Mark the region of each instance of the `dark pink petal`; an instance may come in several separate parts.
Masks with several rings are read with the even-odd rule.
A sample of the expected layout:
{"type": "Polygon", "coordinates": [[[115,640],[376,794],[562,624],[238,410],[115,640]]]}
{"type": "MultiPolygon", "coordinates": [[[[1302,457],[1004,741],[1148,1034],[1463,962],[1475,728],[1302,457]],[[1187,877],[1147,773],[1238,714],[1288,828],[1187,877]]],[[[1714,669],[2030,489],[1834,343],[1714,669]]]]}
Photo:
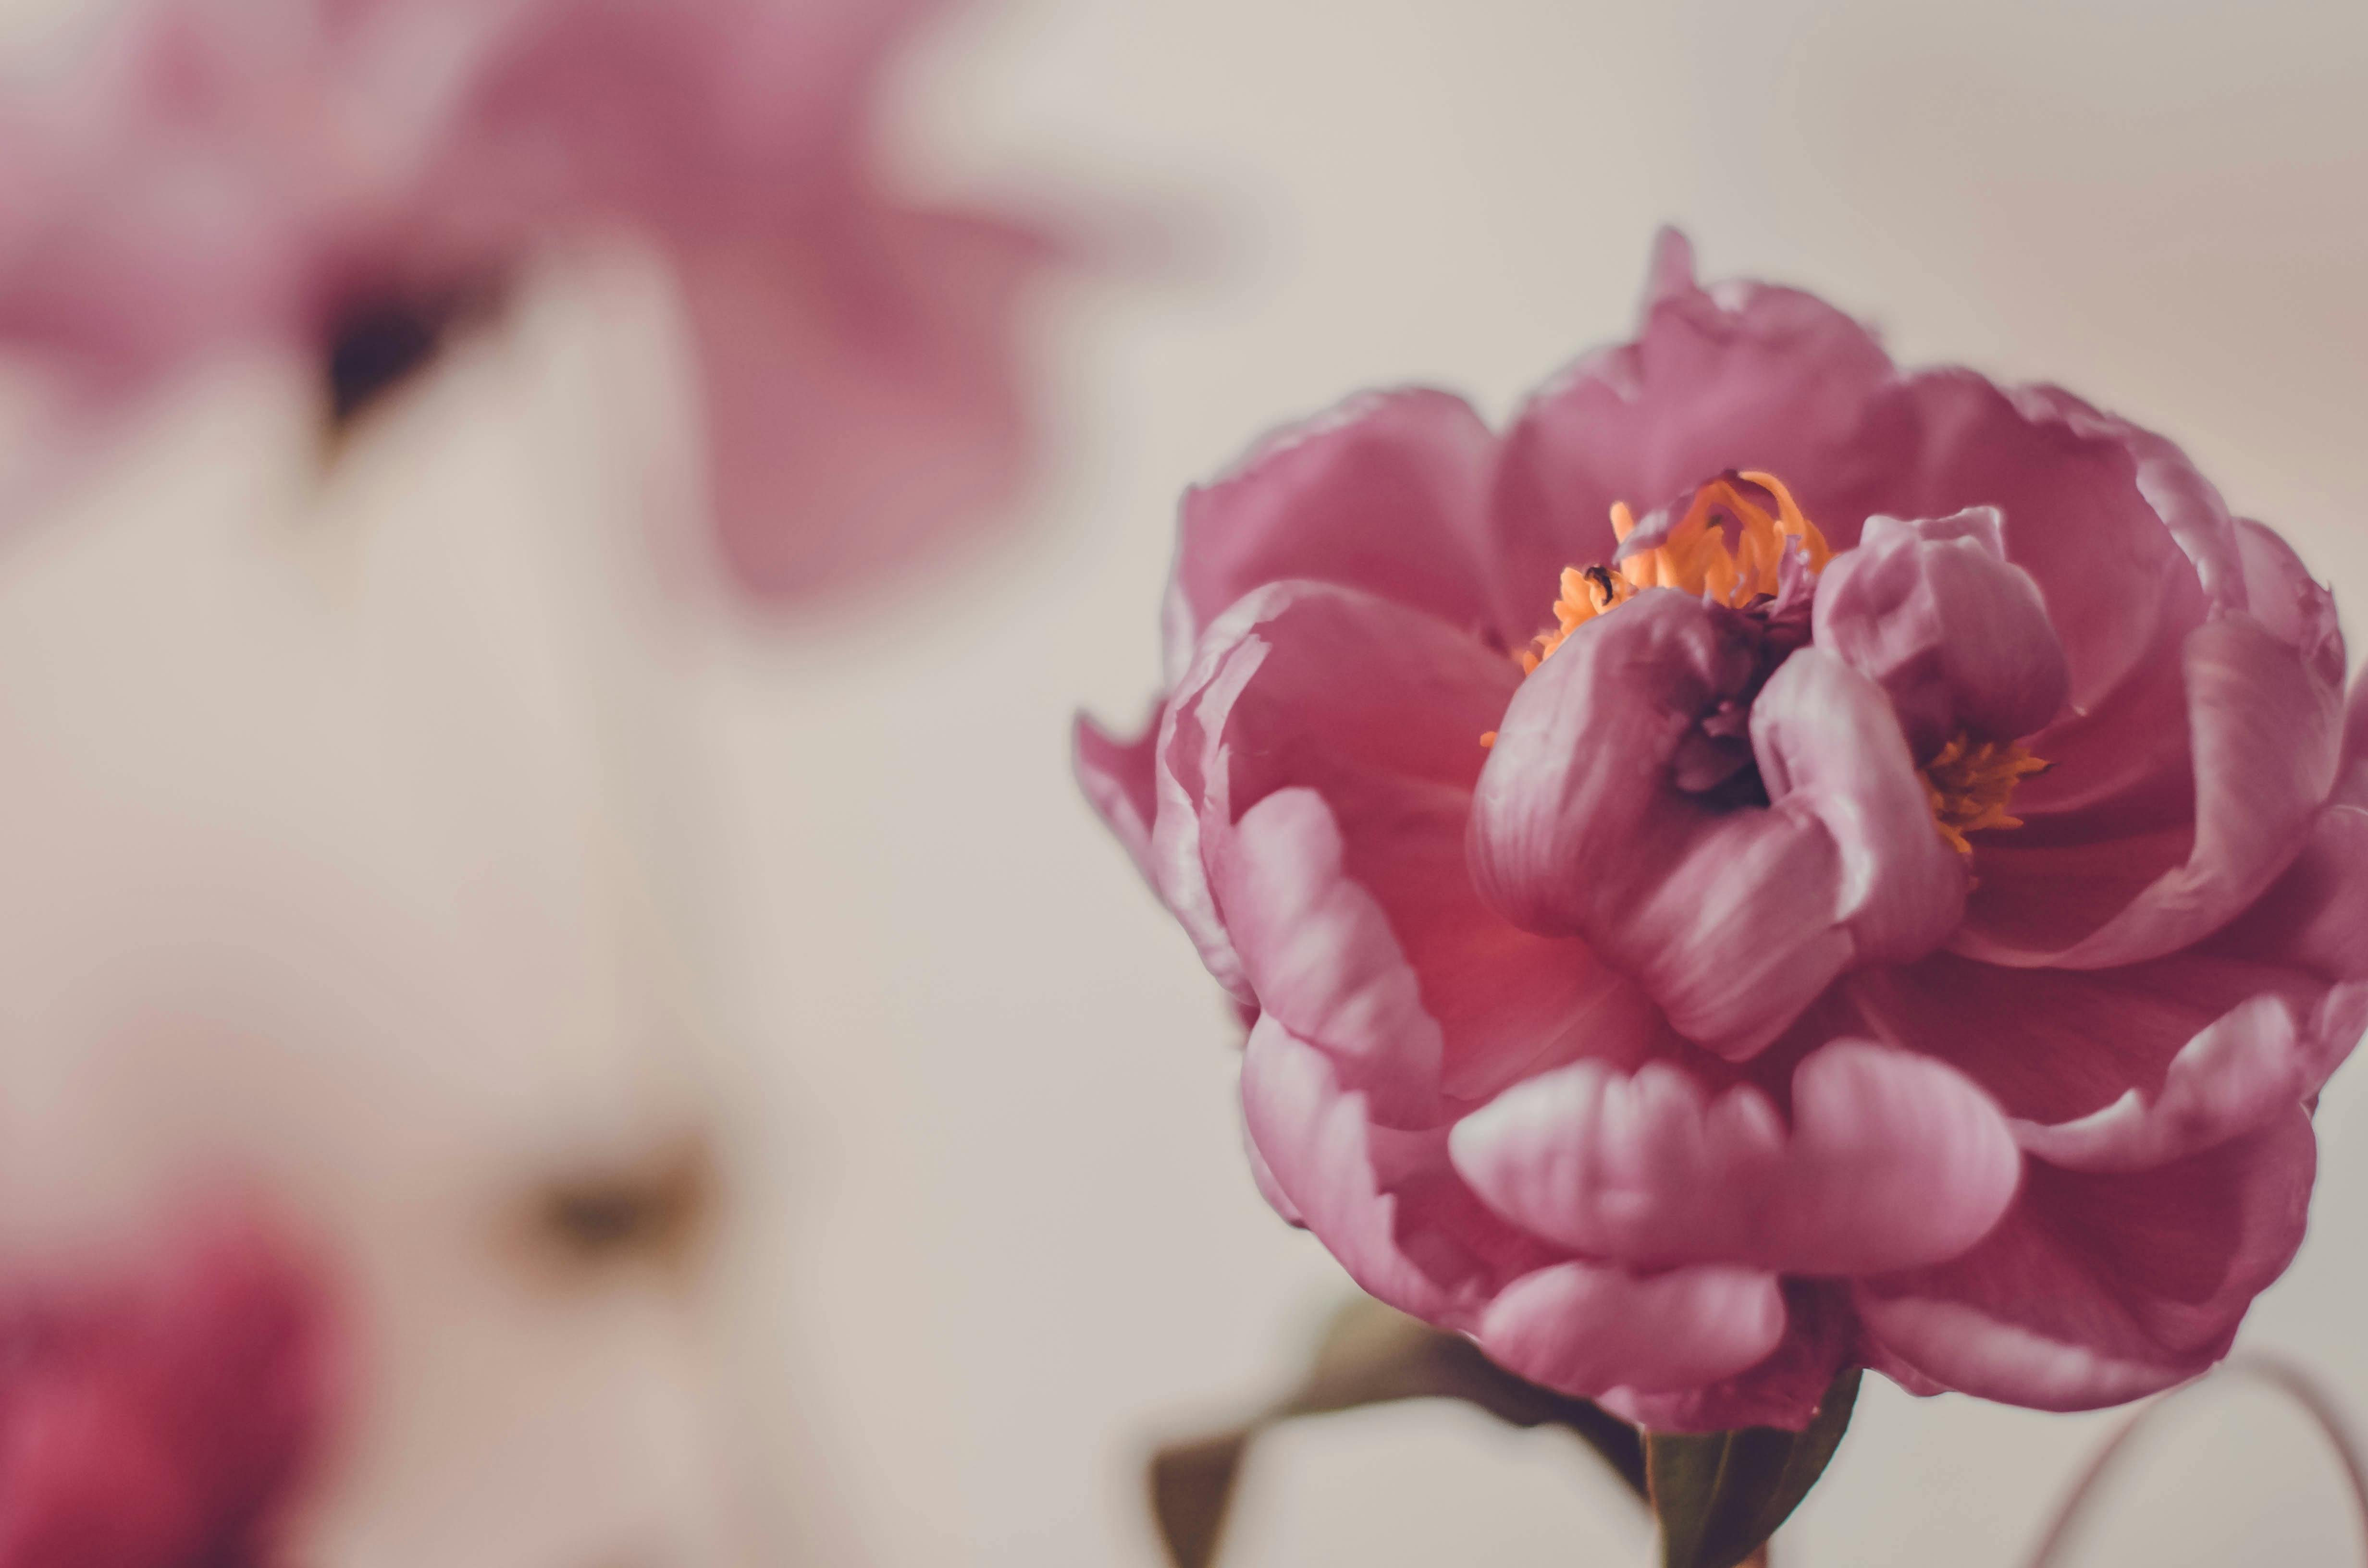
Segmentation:
{"type": "Polygon", "coordinates": [[[2134,1092],[2144,1100],[2158,1096],[2179,1054],[2226,1015],[2260,996],[2276,997],[2307,1017],[2328,991],[2327,980],[2290,962],[2197,949],[2120,971],[2002,970],[1942,953],[1908,966],[1858,971],[1843,986],[1865,1029],[1882,1039],[1947,1062],[1983,1086],[2012,1118],[2037,1123],[2076,1122],[2134,1092]]]}
{"type": "Polygon", "coordinates": [[[1087,800],[1147,879],[1151,877],[1151,833],[1156,812],[1156,752],[1165,705],[1156,703],[1140,734],[1133,741],[1121,740],[1081,713],[1073,723],[1073,769],[1087,800]]]}
{"type": "Polygon", "coordinates": [[[1744,688],[1750,656],[1719,610],[1673,590],[1651,590],[1577,630],[1514,696],[1475,795],[1472,854],[1482,892],[1516,924],[1545,935],[1576,935],[1644,985],[1680,1034],[1734,1060],[1745,1059],[1777,1037],[1837,975],[1861,963],[1909,960],[1939,943],[1956,921],[1965,873],[1934,827],[1925,790],[1883,692],[1839,660],[1813,647],[1792,655],[1769,680],[1751,707],[1750,737],[1772,805],[1719,812],[1674,788],[1670,766],[1697,719],[1744,688]]]}
{"type": "Polygon", "coordinates": [[[1494,616],[1479,562],[1486,483],[1497,439],[1468,404],[1452,394],[1419,388],[1367,394],[1266,438],[1224,476],[1186,493],[1167,624],[1171,675],[1181,669],[1202,629],[1242,596],[1269,583],[1298,578],[1340,584],[1428,611],[1455,628],[1474,631],[1494,626],[1494,616]]]}
{"type": "Polygon", "coordinates": [[[1246,1045],[1241,1088],[1247,1130],[1279,1193],[1363,1290],[1387,1303],[1440,1326],[1469,1330],[1505,1283],[1558,1260],[1555,1254],[1495,1218],[1466,1188],[1447,1162],[1445,1131],[1404,1132],[1377,1128],[1367,1119],[1363,1096],[1344,1091],[1328,1055],[1293,1037],[1270,1017],[1259,1019],[1246,1045]]]}
{"type": "Polygon", "coordinates": [[[2333,798],[2349,804],[2368,808],[2368,681],[2354,683],[2347,704],[2340,774],[2333,798]]]}
{"type": "Polygon", "coordinates": [[[2282,876],[2256,903],[2206,944],[2211,952],[2260,962],[2298,966],[2331,982],[2368,979],[2368,808],[2334,803],[2318,813],[2304,846],[2282,876]]]}
{"type": "Polygon", "coordinates": [[[1643,1276],[1614,1266],[1571,1260],[1509,1283],[1484,1312],[1475,1336],[1489,1358],[1531,1382],[1588,1399],[1619,1388],[1646,1393],[1690,1390],[1738,1374],[1765,1358],[1784,1336],[1787,1316],[1776,1279],[1769,1274],[1726,1266],[1689,1267],[1643,1276]]]}
{"type": "Polygon", "coordinates": [[[1967,904],[1965,924],[1951,943],[1955,950],[1996,964],[2088,969],[2125,965],[2168,953],[2210,936],[2263,892],[2298,851],[2334,781],[2339,758],[2340,686],[2328,678],[2320,652],[2296,650],[2244,610],[2221,611],[2188,637],[2183,651],[2196,801],[2194,837],[2182,861],[2157,873],[2099,925],[2086,925],[2097,911],[2093,862],[2039,846],[1985,846],[1979,890],[1967,904]]]}
{"type": "Polygon", "coordinates": [[[2284,1112],[2305,1104],[2356,1042],[2368,1016],[2368,982],[2333,987],[2315,1007],[2301,1007],[2287,997],[2270,993],[2248,999],[2199,1032],[2172,1060],[2159,1089],[2151,1095],[2134,1086],[2112,1103],[2078,1119],[2055,1124],[2018,1120],[2014,1133],[2025,1150],[2055,1165],[2089,1172],[2135,1171],[2169,1164],[2261,1127],[2284,1112]]]}
{"type": "Polygon", "coordinates": [[[1857,547],[1838,556],[1820,575],[1814,609],[1814,642],[1873,679],[1888,695],[1914,756],[1927,758],[1963,731],[1991,742],[2018,739],[2047,725],[2064,704],[2068,678],[2064,655],[2035,585],[2027,573],[2005,561],[1998,515],[1992,508],[1977,508],[1944,518],[1911,522],[1881,516],[1869,519],[1857,547]]]}
{"type": "Polygon", "coordinates": [[[1981,506],[2001,513],[2008,558],[2035,579],[2068,663],[2070,709],[2030,745],[2057,767],[2018,790],[2014,811],[2032,824],[2025,835],[2087,837],[2146,829],[2186,819],[2191,784],[2177,651],[2211,606],[2183,538],[2194,540],[2196,552],[2221,563],[2234,559],[2232,525],[2191,471],[2142,491],[2140,479],[2165,467],[2158,453],[2144,467],[2120,426],[2070,419],[2042,393],[2002,391],[1969,370],[1919,372],[1883,396],[1884,410],[1869,416],[1870,452],[1881,458],[1885,473],[1864,490],[1861,511],[1934,517],[1981,506]],[[2173,506],[2169,520],[2149,497],[2173,506]]]}
{"type": "Polygon", "coordinates": [[[1932,1268],[1860,1281],[1856,1300],[1866,1331],[1881,1350],[1940,1386],[2038,1409],[2074,1410],[2115,1403],[2170,1386],[2202,1371],[2224,1355],[2251,1299],[2284,1269],[2303,1234],[2316,1154],[2308,1117],[2294,1107],[2260,1131],[2169,1165],[2133,1174],[2089,1174],[2033,1164],[2019,1202],[1987,1240],[1960,1259],[1932,1268]]]}
{"type": "MultiPolygon", "coordinates": [[[[1890,360],[1868,329],[1809,294],[1757,284],[1696,285],[1691,246],[1674,231],[1664,231],[1657,244],[1644,323],[1635,342],[1590,353],[1546,383],[1525,404],[1505,443],[1492,502],[1495,551],[1508,624],[1532,629],[1548,623],[1559,570],[1611,559],[1616,544],[1607,517],[1612,503],[1625,501],[1641,515],[1727,469],[1771,470],[1792,486],[1813,519],[1828,524],[1833,498],[1854,491],[1861,464],[1852,449],[1871,397],[1896,377],[1890,360]]],[[[1860,511],[1827,528],[1838,546],[1854,541],[1860,511]]]]}
{"type": "Polygon", "coordinates": [[[1491,1208],[1525,1229],[1576,1252],[1645,1268],[1725,1261],[1798,1274],[1857,1274],[1913,1267],[1954,1257],[1985,1235],[2013,1197],[2022,1164],[2004,1118],[1983,1091],[1941,1062],[1849,1040],[1814,1050],[1793,1073],[1790,1125],[1757,1085],[1739,1084],[1713,1096],[1678,1064],[1655,1061],[1630,1074],[1588,1060],[1526,1081],[1457,1124],[1449,1144],[1458,1171],[1491,1208]]]}

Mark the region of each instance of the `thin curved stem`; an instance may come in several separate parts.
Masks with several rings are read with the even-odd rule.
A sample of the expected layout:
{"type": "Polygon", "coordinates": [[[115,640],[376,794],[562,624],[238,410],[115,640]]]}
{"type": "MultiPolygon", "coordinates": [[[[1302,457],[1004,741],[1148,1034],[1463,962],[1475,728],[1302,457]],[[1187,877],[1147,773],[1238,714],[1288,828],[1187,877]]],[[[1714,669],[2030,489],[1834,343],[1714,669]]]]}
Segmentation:
{"type": "Polygon", "coordinates": [[[2368,1562],[2368,1469],[2335,1401],[2305,1369],[2281,1358],[2256,1353],[2233,1358],[2210,1376],[2181,1386],[2144,1407],[2129,1419],[2098,1450],[2068,1493],[2029,1562],[2028,1568],[2055,1568],[2073,1532],[2101,1483],[2135,1436],[2185,1394],[2210,1382],[2232,1377],[2249,1378],[2290,1397],[2303,1409],[2334,1450],[2343,1470],[2362,1532],[2363,1562],[2368,1562]]]}

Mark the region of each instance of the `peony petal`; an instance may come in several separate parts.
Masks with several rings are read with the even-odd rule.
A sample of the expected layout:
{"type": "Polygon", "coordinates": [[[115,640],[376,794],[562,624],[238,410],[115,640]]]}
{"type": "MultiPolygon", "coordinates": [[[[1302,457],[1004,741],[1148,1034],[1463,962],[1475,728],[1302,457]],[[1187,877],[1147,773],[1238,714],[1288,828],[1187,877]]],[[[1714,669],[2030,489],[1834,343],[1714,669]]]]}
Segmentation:
{"type": "Polygon", "coordinates": [[[1783,1339],[1769,1356],[1739,1374],[1687,1390],[1652,1392],[1628,1388],[1609,1391],[1598,1401],[1606,1408],[1651,1431],[1710,1433],[1757,1426],[1799,1431],[1808,1426],[1842,1367],[1860,1356],[1856,1317],[1845,1290],[1832,1283],[1792,1279],[1782,1285],[1788,1321],[1783,1339]]]}
{"type": "Polygon", "coordinates": [[[1688,1390],[1735,1376],[1765,1358],[1784,1337],[1785,1305],[1773,1276],[1721,1265],[1686,1267],[1645,1277],[1616,1267],[1574,1260],[1545,1268],[1508,1284],[1482,1315],[1476,1337],[1489,1358],[1528,1381],[1577,1397],[1594,1397],[1618,1388],[1648,1392],[1688,1390]]]}
{"type": "Polygon", "coordinates": [[[1581,1062],[1520,1085],[1456,1125],[1449,1143],[1457,1170],[1489,1206],[1522,1228],[1574,1251],[1647,1268],[1717,1260],[1813,1276],[1877,1272],[1942,1261],[1970,1248],[1996,1221],[2013,1197],[2022,1164],[2003,1117],[1983,1091],[1945,1063],[1863,1042],[1841,1040],[1812,1051],[1794,1071],[1790,1128],[1758,1085],[1741,1083],[1714,1097],[1676,1063],[1656,1061],[1628,1075],[1598,1062],[1581,1062]]]}
{"type": "Polygon", "coordinates": [[[1977,508],[1944,518],[1911,522],[1880,516],[1868,520],[1859,546],[1835,558],[1819,578],[1814,612],[1814,641],[1884,688],[1915,756],[1928,757],[1963,731],[1985,740],[2009,741],[2044,728],[2064,704],[2068,678],[2065,657],[2035,585],[2027,573],[2005,561],[1998,514],[1992,508],[1977,508]]]}
{"type": "Polygon", "coordinates": [[[1495,723],[1520,674],[1511,663],[1427,615],[1359,591],[1297,581],[1257,589],[1212,622],[1170,699],[1156,752],[1158,802],[1150,851],[1155,884],[1195,942],[1212,972],[1241,1000],[1255,1001],[1209,884],[1202,839],[1276,790],[1304,784],[1353,790],[1361,781],[1388,776],[1467,790],[1486,754],[1478,737],[1495,723]]]}
{"type": "Polygon", "coordinates": [[[1854,444],[1871,398],[1896,378],[1889,358],[1867,328],[1805,292],[1756,284],[1696,286],[1690,245],[1672,230],[1658,239],[1651,292],[1635,341],[1587,355],[1529,398],[1506,439],[1495,483],[1492,522],[1508,625],[1531,630],[1544,622],[1562,567],[1611,560],[1616,542],[1607,518],[1612,503],[1626,501],[1641,513],[1729,468],[1768,470],[1783,478],[1837,545],[1852,543],[1862,510],[1836,517],[1833,500],[1856,486],[1854,444]]]}
{"type": "Polygon", "coordinates": [[[1267,438],[1229,472],[1185,495],[1167,624],[1171,676],[1181,672],[1201,632],[1225,608],[1255,588],[1285,579],[1338,583],[1428,611],[1456,628],[1476,631],[1493,625],[1492,608],[1478,562],[1486,483],[1497,439],[1468,404],[1445,392],[1409,389],[1368,394],[1267,438]]]}
{"type": "Polygon", "coordinates": [[[2158,1092],[2149,1095],[2134,1086],[2110,1105],[2076,1120],[2049,1124],[2018,1119],[2014,1134],[2026,1151],[2059,1167],[2095,1172],[2128,1172],[2167,1165],[2260,1128],[2308,1100],[2356,1041],[2368,1013],[2368,983],[2334,987],[2315,1007],[2304,1008],[2283,995],[2265,994],[2250,998],[2194,1036],[2173,1060],[2158,1092]]]}
{"type": "Polygon", "coordinates": [[[2135,1091],[2142,1099],[2158,1096],[2180,1052],[2220,1018],[2258,996],[2276,996],[2306,1017],[2327,994],[2328,981],[2293,963],[2196,950],[2126,969],[2107,971],[2001,970],[1943,953],[1907,967],[1857,971],[1841,987],[1868,1033],[1947,1062],[1978,1084],[2015,1119],[2050,1124],[2078,1120],[2135,1091]]]}
{"type": "Polygon", "coordinates": [[[1362,1096],[1344,1090],[1329,1058],[1269,1017],[1260,1018],[1245,1047],[1242,1090],[1247,1127],[1277,1191],[1362,1288],[1384,1302],[1445,1328],[1470,1329],[1505,1283],[1558,1260],[1553,1252],[1495,1218],[1465,1187],[1447,1162],[1444,1132],[1394,1132],[1370,1124],[1362,1096]]]}
{"type": "Polygon", "coordinates": [[[2086,912],[2059,895],[2083,869],[2044,850],[2009,846],[1983,858],[1981,889],[1968,903],[1965,924],[1951,945],[1963,954],[2002,965],[2089,969],[2125,965],[2177,950],[2213,934],[2261,894],[2298,852],[2333,784],[2339,760],[2340,686],[2329,678],[2320,651],[2296,650],[2247,612],[2223,611],[2188,637],[2183,652],[2193,754],[2196,812],[2193,843],[2184,861],[2160,872],[2100,925],[2079,934],[2066,929],[2065,911],[2086,912]]]}
{"type": "Polygon", "coordinates": [[[1147,879],[1152,876],[1151,836],[1156,812],[1156,749],[1166,706],[1156,702],[1141,733],[1133,741],[1121,740],[1082,713],[1073,722],[1073,770],[1089,802],[1147,879]]]}
{"type": "Polygon", "coordinates": [[[2298,966],[2331,982],[2368,979],[2368,808],[2335,803],[2319,812],[2304,846],[2283,875],[2254,905],[2205,945],[2211,952],[2260,962],[2298,966]]]}
{"type": "Polygon", "coordinates": [[[2044,1410],[2088,1409],[2135,1398],[2193,1377],[2224,1355],[2252,1297],[2284,1270],[2302,1237],[2316,1156],[2308,1117],[2292,1107],[2259,1131],[2171,1165],[2135,1174],[2090,1174],[2033,1165],[2019,1202],[1990,1237],[1966,1256],[1934,1268],[1859,1281],[1856,1302],[1873,1348],[1942,1387],[2044,1410]]]}
{"type": "Polygon", "coordinates": [[[1861,962],[1904,962],[1941,941],[1958,918],[1965,872],[1934,828],[1923,786],[1881,690],[1837,659],[1812,647],[1792,655],[1768,681],[1752,706],[1750,737],[1772,805],[1718,812],[1675,789],[1670,764],[1699,715],[1742,691],[1751,662],[1723,611],[1672,590],[1651,590],[1578,629],[1514,696],[1475,794],[1472,851],[1481,891],[1515,923],[1543,935],[1577,935],[1643,985],[1679,1033],[1731,1059],[1745,1059],[1777,1037],[1837,975],[1861,962]]]}

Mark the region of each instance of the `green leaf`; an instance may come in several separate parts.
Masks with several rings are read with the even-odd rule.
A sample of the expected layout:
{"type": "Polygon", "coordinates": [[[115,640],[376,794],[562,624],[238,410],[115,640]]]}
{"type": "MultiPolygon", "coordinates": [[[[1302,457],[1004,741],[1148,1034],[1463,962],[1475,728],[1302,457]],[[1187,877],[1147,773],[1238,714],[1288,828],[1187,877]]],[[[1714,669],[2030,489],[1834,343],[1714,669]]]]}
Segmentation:
{"type": "Polygon", "coordinates": [[[1359,1298],[1336,1312],[1313,1355],[1306,1376],[1295,1390],[1240,1426],[1163,1448],[1152,1458],[1147,1475],[1152,1512],[1175,1568],[1212,1568],[1221,1543],[1224,1525],[1246,1454],[1262,1430],[1281,1421],[1417,1398],[1440,1397],[1463,1400],[1518,1427],[1559,1426],[1578,1436],[1642,1499],[1645,1496],[1646,1449],[1639,1431],[1591,1403],[1532,1385],[1495,1366],[1463,1336],[1444,1333],[1368,1298],[1359,1298]]]}
{"type": "Polygon", "coordinates": [[[1802,1501],[1827,1466],[1849,1424],[1861,1378],[1859,1369],[1848,1369],[1830,1385],[1807,1429],[1796,1433],[1761,1426],[1709,1435],[1645,1434],[1645,1441],[1649,1497],[1662,1530],[1663,1568],[1734,1568],[1752,1556],[1802,1501]]]}

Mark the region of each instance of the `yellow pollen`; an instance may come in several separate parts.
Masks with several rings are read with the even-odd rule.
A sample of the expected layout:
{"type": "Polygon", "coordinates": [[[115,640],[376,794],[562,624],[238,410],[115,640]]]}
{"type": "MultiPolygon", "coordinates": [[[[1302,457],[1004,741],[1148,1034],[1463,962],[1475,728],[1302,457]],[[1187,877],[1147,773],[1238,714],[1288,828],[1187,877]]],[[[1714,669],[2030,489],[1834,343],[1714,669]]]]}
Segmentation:
{"type": "Polygon", "coordinates": [[[2045,772],[2052,766],[2017,744],[1994,742],[1974,743],[1969,735],[1961,733],[1923,766],[1922,772],[1935,823],[1941,836],[1962,855],[1970,856],[1973,847],[1965,835],[1986,829],[2021,827],[2022,820],[2007,813],[2006,805],[2021,779],[2045,772]]]}
{"type": "MultiPolygon", "coordinates": [[[[1659,547],[1634,554],[1615,567],[1565,568],[1560,578],[1560,596],[1554,608],[1556,624],[1518,654],[1525,672],[1532,672],[1578,627],[1648,587],[1673,587],[1739,608],[1779,592],[1783,557],[1797,542],[1812,572],[1821,571],[1832,555],[1828,544],[1780,479],[1763,471],[1746,471],[1712,481],[1698,489],[1684,514],[1659,547]],[[1773,514],[1736,487],[1737,480],[1766,492],[1776,503],[1773,514]],[[1737,524],[1736,544],[1730,551],[1723,519],[1737,524]]],[[[1616,538],[1623,542],[1637,525],[1630,507],[1623,501],[1611,506],[1610,518],[1616,538]]]]}

